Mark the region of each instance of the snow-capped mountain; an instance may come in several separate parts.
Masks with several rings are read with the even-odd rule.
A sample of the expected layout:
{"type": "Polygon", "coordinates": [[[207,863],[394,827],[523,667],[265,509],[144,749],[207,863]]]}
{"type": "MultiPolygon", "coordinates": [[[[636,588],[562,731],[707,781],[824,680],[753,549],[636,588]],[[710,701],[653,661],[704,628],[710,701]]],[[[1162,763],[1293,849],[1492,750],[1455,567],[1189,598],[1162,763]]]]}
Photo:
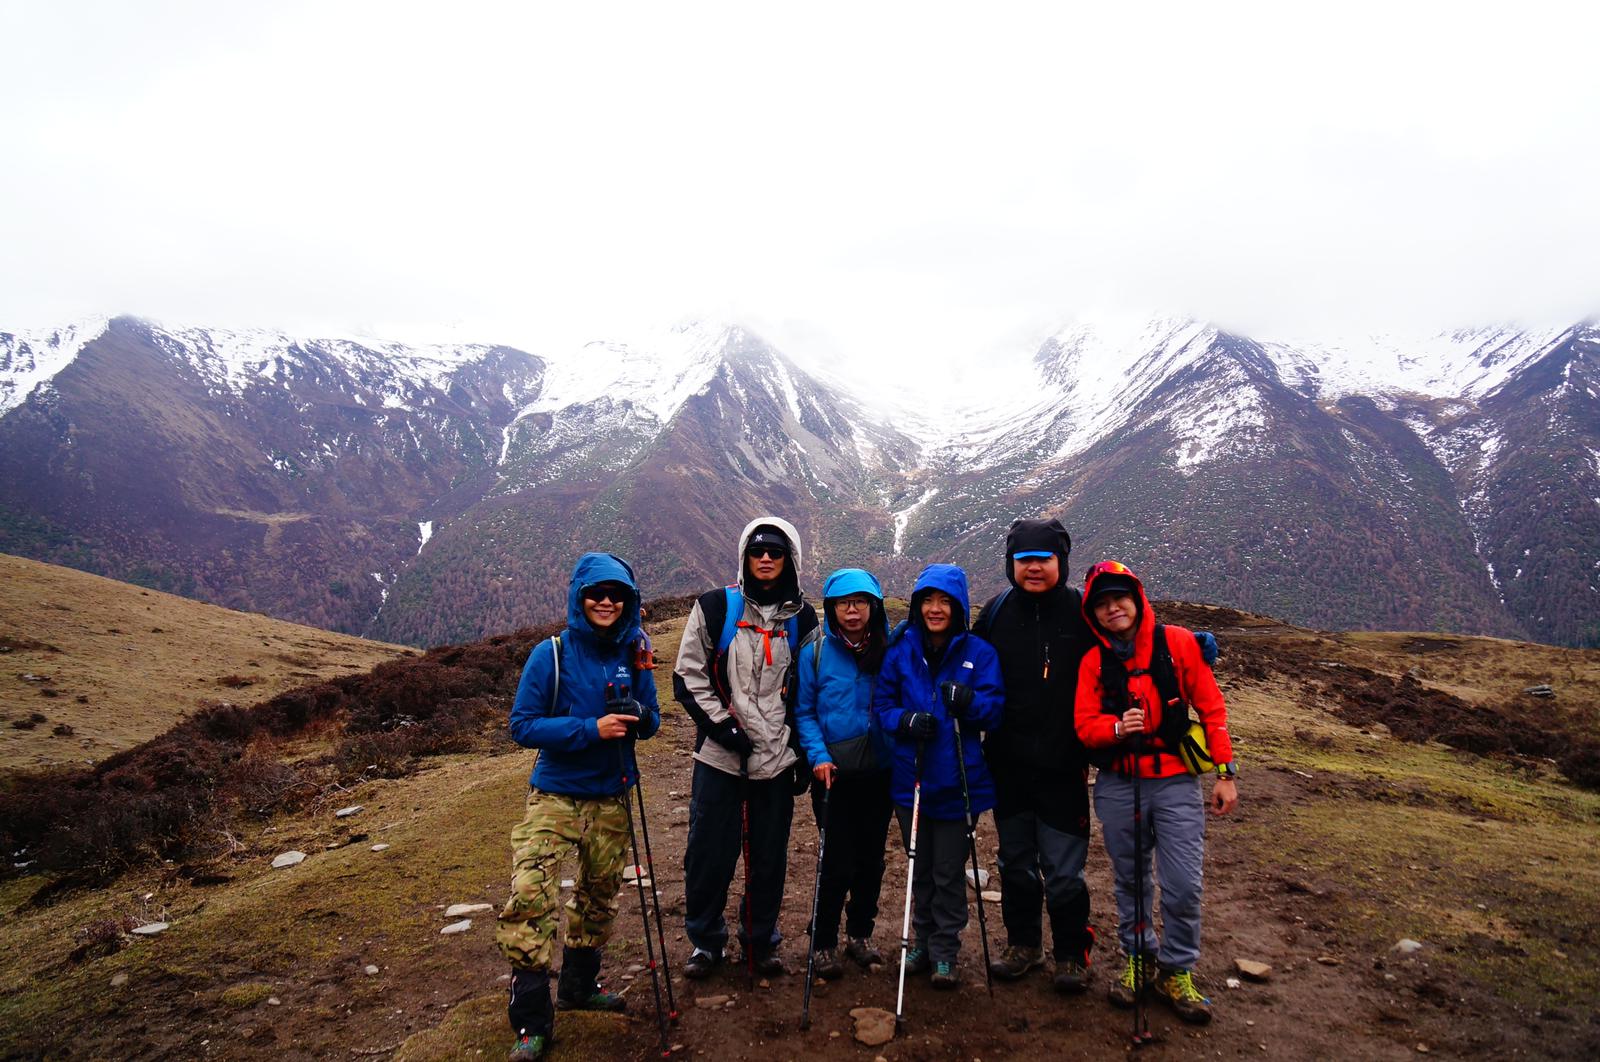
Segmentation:
{"type": "Polygon", "coordinates": [[[423,644],[508,629],[560,607],[570,560],[583,548],[611,548],[633,561],[651,593],[686,592],[733,578],[732,534],[759,511],[782,511],[807,533],[809,585],[838,564],[867,564],[899,591],[928,559],[966,563],[978,594],[1002,586],[1001,543],[1011,518],[1046,512],[1061,516],[1074,535],[1073,572],[1106,555],[1133,563],[1160,594],[1221,601],[1323,626],[1441,627],[1600,645],[1600,329],[1484,330],[1425,337],[1260,341],[1187,319],[1074,324],[1045,339],[1005,400],[907,414],[803,369],[737,325],[691,323],[540,355],[497,346],[419,346],[206,329],[171,329],[123,317],[40,334],[0,336],[0,548],[328,626],[423,644]]]}

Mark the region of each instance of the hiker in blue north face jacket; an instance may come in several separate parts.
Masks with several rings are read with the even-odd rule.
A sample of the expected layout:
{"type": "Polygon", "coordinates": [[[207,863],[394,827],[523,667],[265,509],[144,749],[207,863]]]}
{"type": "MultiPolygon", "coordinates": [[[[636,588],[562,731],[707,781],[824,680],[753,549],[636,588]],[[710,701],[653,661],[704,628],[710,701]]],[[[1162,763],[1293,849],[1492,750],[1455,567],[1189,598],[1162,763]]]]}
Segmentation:
{"type": "Polygon", "coordinates": [[[648,670],[636,670],[645,644],[640,623],[640,593],[630,566],[610,553],[587,553],[576,562],[569,587],[567,628],[535,646],[525,667],[510,715],[510,731],[519,744],[539,750],[523,819],[512,831],[513,893],[497,919],[496,943],[512,966],[508,1016],[517,1039],[512,1058],[540,1058],[553,1035],[554,1015],[549,992],[555,939],[560,927],[560,869],[564,858],[576,856],[578,876],[568,908],[556,1003],[563,1009],[625,1010],[623,996],[599,988],[601,953],[619,906],[617,900],[630,837],[630,786],[638,780],[633,741],[653,736],[660,726],[655,686],[648,670]]]}
{"type": "Polygon", "coordinates": [[[957,755],[962,756],[972,817],[995,806],[994,785],[982,755],[979,732],[999,725],[1004,697],[999,659],[991,646],[967,630],[969,600],[966,577],[960,567],[938,563],[925,568],[912,591],[910,620],[902,636],[888,651],[874,692],[873,711],[883,729],[896,739],[892,790],[906,843],[910,840],[911,808],[920,752],[920,819],[917,833],[913,923],[917,942],[908,957],[908,970],[933,969],[934,987],[953,988],[958,983],[954,966],[968,913],[963,870],[968,853],[966,810],[957,755]]]}
{"type": "Polygon", "coordinates": [[[837,950],[841,914],[846,915],[844,956],[864,968],[885,961],[871,942],[885,865],[884,850],[892,808],[888,783],[893,747],[871,714],[872,689],[885,652],[888,630],[879,581],[863,569],[847,568],[833,572],[824,584],[824,623],[799,647],[795,664],[799,680],[795,727],[815,779],[811,789],[814,818],[826,835],[818,875],[815,917],[815,973],[830,981],[843,975],[844,967],[837,950]]]}

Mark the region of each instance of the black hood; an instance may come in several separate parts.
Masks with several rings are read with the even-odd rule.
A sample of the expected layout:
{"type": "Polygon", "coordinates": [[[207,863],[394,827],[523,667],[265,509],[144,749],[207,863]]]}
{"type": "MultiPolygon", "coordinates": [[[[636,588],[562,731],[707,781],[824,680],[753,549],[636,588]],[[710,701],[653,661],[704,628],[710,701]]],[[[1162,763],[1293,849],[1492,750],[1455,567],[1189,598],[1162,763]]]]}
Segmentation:
{"type": "Polygon", "coordinates": [[[1013,557],[1020,552],[1048,552],[1058,555],[1060,573],[1057,587],[1065,586],[1069,569],[1068,561],[1071,545],[1070,536],[1059,520],[1053,519],[1019,519],[1012,524],[1006,540],[1005,573],[1009,584],[1017,586],[1013,571],[1013,557]]]}

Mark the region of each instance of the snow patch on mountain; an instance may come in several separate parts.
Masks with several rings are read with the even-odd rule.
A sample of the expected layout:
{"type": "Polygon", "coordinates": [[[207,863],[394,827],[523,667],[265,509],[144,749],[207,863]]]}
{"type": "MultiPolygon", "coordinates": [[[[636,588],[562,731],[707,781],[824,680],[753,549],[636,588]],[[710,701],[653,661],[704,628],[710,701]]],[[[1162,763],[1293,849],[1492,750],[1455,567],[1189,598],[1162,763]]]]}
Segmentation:
{"type": "Polygon", "coordinates": [[[48,383],[74,361],[84,346],[104,333],[110,320],[98,316],[54,329],[0,333],[0,417],[21,405],[36,388],[48,383]]]}

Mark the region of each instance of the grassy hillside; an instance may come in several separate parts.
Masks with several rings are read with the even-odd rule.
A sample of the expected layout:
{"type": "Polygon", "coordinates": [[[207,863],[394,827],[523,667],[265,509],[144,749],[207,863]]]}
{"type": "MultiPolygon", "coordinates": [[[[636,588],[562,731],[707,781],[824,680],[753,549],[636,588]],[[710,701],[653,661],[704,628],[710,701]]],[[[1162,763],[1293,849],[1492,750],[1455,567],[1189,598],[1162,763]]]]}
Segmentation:
{"type": "Polygon", "coordinates": [[[99,761],[162,733],[191,712],[220,703],[248,706],[307,683],[366,671],[377,664],[415,651],[205,604],[62,567],[0,554],[0,771],[99,761]]]}
{"type": "MultiPolygon", "coordinates": [[[[1426,634],[1323,634],[1206,606],[1160,606],[1172,621],[1217,629],[1226,650],[1219,668],[1243,765],[1239,813],[1209,822],[1205,949],[1197,975],[1219,1010],[1211,1027],[1189,1030],[1159,1008],[1152,1017],[1164,1057],[1379,1058],[1508,1056],[1591,1059],[1600,1047],[1600,871],[1589,854],[1600,840],[1600,793],[1573,785],[1550,758],[1509,751],[1480,756],[1425,735],[1478,708],[1513,726],[1578,738],[1600,711],[1600,653],[1426,634]],[[1272,980],[1226,988],[1235,957],[1271,963],[1272,980]],[[1554,701],[1524,699],[1521,688],[1539,680],[1555,687],[1554,701]],[[1411,957],[1391,950],[1402,936],[1422,943],[1411,957]],[[1349,719],[1362,705],[1385,718],[1349,719]]],[[[493,1058],[505,1049],[502,964],[492,945],[494,910],[475,915],[468,933],[441,937],[446,904],[504,901],[508,831],[520,813],[531,754],[508,750],[486,693],[459,698],[485,710],[470,749],[406,757],[392,776],[317,774],[363,719],[374,692],[416,675],[492,666],[513,670],[527,640],[506,638],[495,645],[441,650],[338,683],[341,701],[294,736],[256,731],[251,747],[327,782],[291,810],[228,820],[226,842],[193,850],[193,863],[141,863],[97,888],[52,889],[50,875],[28,874],[0,882],[9,960],[0,968],[0,1057],[493,1058]],[[271,858],[290,848],[309,854],[298,867],[272,871],[271,858]],[[158,919],[171,927],[149,939],[125,930],[158,919]],[[333,811],[358,803],[364,810],[340,820],[333,811]]],[[[1124,1057],[1127,1016],[1104,1003],[1105,972],[1086,998],[1057,997],[1040,977],[982,992],[976,920],[965,933],[966,988],[935,996],[922,981],[908,985],[908,1033],[878,1051],[890,1059],[1124,1057]]],[[[698,985],[674,982],[685,1017],[671,1035],[686,1056],[764,1060],[861,1053],[849,1039],[851,1006],[894,1007],[893,973],[860,974],[817,988],[810,1032],[797,1032],[801,977],[775,977],[752,993],[735,970],[698,985]],[[732,995],[731,1003],[708,1010],[694,999],[732,995]]],[[[681,963],[682,854],[694,727],[670,702],[670,671],[684,602],[658,608],[651,626],[663,667],[654,673],[667,712],[661,737],[640,746],[670,950],[681,963]]],[[[626,894],[606,973],[633,1005],[628,1017],[561,1018],[556,1059],[651,1056],[655,1048],[652,1006],[635,897],[626,894]]],[[[791,970],[801,966],[816,833],[804,799],[797,802],[783,928],[791,970]]],[[[892,850],[876,938],[887,952],[896,938],[905,859],[892,850]]],[[[1109,933],[1109,880],[1097,838],[1088,870],[1103,942],[1109,933]]],[[[995,871],[992,823],[978,834],[985,865],[995,871]]],[[[990,932],[1003,943],[997,908],[990,907],[990,932]]]]}

